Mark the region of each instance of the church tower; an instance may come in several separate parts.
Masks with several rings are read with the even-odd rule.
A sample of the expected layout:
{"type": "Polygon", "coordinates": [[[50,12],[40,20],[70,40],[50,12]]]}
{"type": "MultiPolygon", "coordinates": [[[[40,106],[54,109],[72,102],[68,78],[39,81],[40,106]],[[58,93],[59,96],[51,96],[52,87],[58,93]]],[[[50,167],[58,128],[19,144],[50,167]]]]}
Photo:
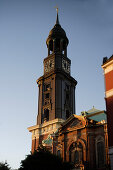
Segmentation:
{"type": "Polygon", "coordinates": [[[32,151],[38,147],[40,143],[41,144],[51,148],[52,144],[52,140],[50,136],[50,135],[54,134],[59,127],[61,123],[62,123],[73,114],[75,114],[75,89],[77,82],[72,76],[71,78],[71,61],[67,56],[67,48],[69,41],[64,30],[61,26],[59,22],[58,13],[58,9],[57,12],[56,23],[53,28],[49,33],[49,35],[46,41],[47,46],[48,50],[48,56],[44,59],[43,64],[44,62],[44,75],[40,77],[37,81],[37,82],[39,89],[38,107],[37,124],[34,126],[28,128],[29,131],[32,132],[32,151]]]}

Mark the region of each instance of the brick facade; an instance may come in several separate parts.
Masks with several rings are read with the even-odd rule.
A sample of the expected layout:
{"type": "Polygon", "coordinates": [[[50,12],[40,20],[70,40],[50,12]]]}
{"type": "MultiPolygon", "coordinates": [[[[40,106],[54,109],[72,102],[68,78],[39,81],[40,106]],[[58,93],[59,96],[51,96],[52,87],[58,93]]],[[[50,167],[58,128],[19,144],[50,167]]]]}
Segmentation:
{"type": "Polygon", "coordinates": [[[106,107],[107,115],[108,131],[108,136],[109,148],[109,152],[111,164],[111,169],[113,170],[113,55],[108,59],[106,56],[103,60],[103,64],[102,67],[104,71],[105,87],[105,95],[106,107]]]}
{"type": "Polygon", "coordinates": [[[56,134],[53,140],[53,144],[54,150],[53,148],[53,153],[58,155],[60,152],[60,155],[63,159],[65,161],[69,161],[73,162],[76,168],[80,168],[95,169],[95,170],[100,169],[106,170],[109,165],[108,150],[108,144],[107,139],[108,141],[107,129],[107,125],[105,122],[104,124],[95,122],[95,121],[90,120],[81,116],[73,115],[65,122],[64,122],[62,126],[56,134]],[[78,161],[74,156],[75,152],[77,154],[78,152],[78,161]],[[99,156],[101,153],[101,157],[99,156]],[[71,156],[72,153],[72,158],[71,156]],[[101,148],[101,152],[100,150],[101,148]]]}

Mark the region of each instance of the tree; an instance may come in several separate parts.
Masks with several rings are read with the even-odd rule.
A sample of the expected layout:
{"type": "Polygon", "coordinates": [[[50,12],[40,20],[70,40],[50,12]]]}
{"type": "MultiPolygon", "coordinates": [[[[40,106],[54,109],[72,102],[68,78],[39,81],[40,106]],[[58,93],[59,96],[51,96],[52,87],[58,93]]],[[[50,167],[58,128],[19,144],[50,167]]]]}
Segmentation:
{"type": "Polygon", "coordinates": [[[23,160],[21,161],[21,165],[19,169],[20,170],[70,170],[72,167],[70,163],[68,162],[63,162],[63,160],[59,157],[50,153],[46,148],[42,147],[40,147],[39,149],[32,154],[32,153],[26,156],[25,160],[23,160]]]}
{"type": "Polygon", "coordinates": [[[7,162],[4,163],[0,162],[0,170],[10,170],[11,169],[7,163],[7,162]]]}

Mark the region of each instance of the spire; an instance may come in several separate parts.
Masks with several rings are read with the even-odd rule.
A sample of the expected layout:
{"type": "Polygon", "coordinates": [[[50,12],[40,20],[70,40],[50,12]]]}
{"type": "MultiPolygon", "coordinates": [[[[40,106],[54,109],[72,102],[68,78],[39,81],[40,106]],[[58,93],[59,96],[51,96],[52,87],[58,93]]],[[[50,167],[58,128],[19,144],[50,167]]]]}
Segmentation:
{"type": "Polygon", "coordinates": [[[58,13],[58,7],[56,7],[57,15],[56,20],[56,24],[59,24],[59,20],[58,13]]]}

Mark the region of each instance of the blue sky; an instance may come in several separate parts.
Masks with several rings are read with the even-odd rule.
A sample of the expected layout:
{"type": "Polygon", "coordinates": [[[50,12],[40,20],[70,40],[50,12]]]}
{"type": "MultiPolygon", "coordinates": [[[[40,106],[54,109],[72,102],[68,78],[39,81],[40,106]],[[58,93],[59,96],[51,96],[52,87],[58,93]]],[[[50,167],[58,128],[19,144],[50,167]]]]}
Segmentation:
{"type": "Polygon", "coordinates": [[[82,111],[89,110],[94,106],[98,109],[105,110],[104,91],[104,81],[102,68],[101,68],[103,57],[107,56],[110,57],[113,53],[113,0],[38,0],[0,0],[0,140],[0,161],[7,161],[12,168],[18,168],[20,165],[20,161],[25,158],[25,155],[29,154],[31,149],[31,135],[26,128],[36,124],[36,119],[38,107],[38,88],[36,83],[36,79],[43,75],[43,60],[47,55],[46,39],[50,31],[54,26],[56,18],[56,12],[55,8],[56,4],[59,8],[59,17],[60,23],[66,32],[69,41],[68,50],[68,57],[72,60],[71,69],[71,74],[78,82],[76,89],[76,112],[78,115],[82,111]]]}

